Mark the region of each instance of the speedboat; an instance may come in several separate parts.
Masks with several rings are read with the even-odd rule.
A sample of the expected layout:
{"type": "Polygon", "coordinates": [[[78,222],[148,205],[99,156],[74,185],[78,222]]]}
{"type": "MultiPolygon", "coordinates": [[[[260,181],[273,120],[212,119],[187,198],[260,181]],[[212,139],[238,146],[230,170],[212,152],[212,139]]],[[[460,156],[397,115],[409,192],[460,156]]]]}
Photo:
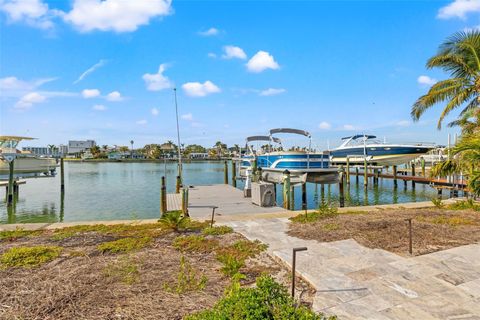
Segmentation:
{"type": "Polygon", "coordinates": [[[290,172],[292,183],[303,183],[307,182],[324,183],[333,183],[338,181],[338,168],[330,168],[328,154],[312,152],[311,147],[311,136],[309,132],[303,130],[287,128],[270,129],[270,136],[255,136],[247,138],[247,147],[248,153],[241,158],[241,171],[251,168],[254,162],[262,171],[262,179],[265,181],[279,183],[283,182],[283,175],[286,169],[290,172]],[[281,141],[278,137],[274,137],[273,135],[282,133],[295,134],[304,136],[309,139],[309,144],[308,148],[292,148],[291,150],[285,151],[281,141]],[[261,150],[255,151],[249,143],[253,141],[269,141],[268,145],[266,145],[261,150]],[[272,143],[276,144],[274,147],[272,143]]]}
{"type": "Polygon", "coordinates": [[[419,144],[391,144],[377,140],[375,135],[358,134],[356,135],[342,138],[344,141],[340,146],[330,151],[330,162],[337,165],[346,163],[348,158],[350,164],[363,164],[365,160],[370,164],[384,166],[400,165],[408,162],[422,155],[427,153],[436,146],[417,143],[419,144]]]}
{"type": "Polygon", "coordinates": [[[21,151],[16,149],[17,145],[23,140],[32,140],[35,138],[14,136],[0,136],[0,176],[8,176],[9,172],[9,160],[14,159],[14,175],[18,177],[33,174],[39,174],[52,175],[56,172],[57,162],[55,158],[47,157],[40,157],[35,155],[28,151],[21,151]]]}

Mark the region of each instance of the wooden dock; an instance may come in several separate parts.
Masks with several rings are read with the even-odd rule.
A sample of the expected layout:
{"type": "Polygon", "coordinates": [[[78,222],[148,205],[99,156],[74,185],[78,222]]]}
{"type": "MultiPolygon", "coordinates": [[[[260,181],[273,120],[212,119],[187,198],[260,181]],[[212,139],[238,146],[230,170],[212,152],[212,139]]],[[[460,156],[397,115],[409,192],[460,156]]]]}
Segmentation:
{"type": "MultiPolygon", "coordinates": [[[[447,181],[447,179],[441,178],[433,178],[421,176],[416,176],[401,174],[397,174],[396,179],[406,181],[412,181],[417,183],[428,184],[434,187],[438,186],[441,187],[453,187],[466,188],[466,180],[456,180],[452,182],[447,181]]],[[[393,179],[395,178],[393,174],[378,173],[377,176],[380,178],[393,179]]],[[[367,177],[375,177],[375,173],[367,172],[367,177]]],[[[350,175],[357,175],[356,171],[350,171],[350,175]]],[[[359,171],[358,175],[363,176],[365,172],[359,171]]]]}
{"type": "MultiPolygon", "coordinates": [[[[256,214],[275,213],[288,212],[287,210],[279,207],[262,207],[252,204],[251,199],[243,197],[243,191],[226,184],[217,184],[215,185],[197,186],[189,189],[189,200],[188,209],[191,217],[199,219],[210,219],[213,206],[217,207],[215,211],[215,216],[228,216],[250,214],[256,214]]],[[[167,206],[168,210],[181,210],[181,194],[167,194],[167,206]]]]}
{"type": "MultiPolygon", "coordinates": [[[[26,184],[26,180],[14,180],[14,184],[19,185],[21,185],[26,184]]],[[[6,181],[0,181],[0,187],[8,187],[8,183],[10,182],[6,181]]]]}

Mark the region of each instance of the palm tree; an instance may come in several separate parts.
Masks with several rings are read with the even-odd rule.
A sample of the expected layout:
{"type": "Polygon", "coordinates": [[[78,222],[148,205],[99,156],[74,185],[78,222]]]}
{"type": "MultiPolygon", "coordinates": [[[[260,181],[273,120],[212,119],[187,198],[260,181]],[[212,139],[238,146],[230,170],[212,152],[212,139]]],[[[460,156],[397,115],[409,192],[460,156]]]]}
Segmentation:
{"type": "Polygon", "coordinates": [[[50,144],[47,146],[49,150],[51,155],[53,155],[55,149],[55,145],[51,144],[50,144]]]}
{"type": "Polygon", "coordinates": [[[428,69],[439,68],[450,74],[450,78],[436,83],[432,85],[427,94],[420,97],[413,106],[411,112],[412,117],[416,121],[423,115],[425,111],[435,105],[443,102],[447,103],[440,116],[437,127],[440,129],[444,119],[451,111],[460,107],[463,108],[460,114],[462,116],[471,110],[479,109],[480,105],[480,30],[474,30],[472,31],[458,32],[448,39],[441,45],[437,54],[428,60],[427,65],[428,69]]]}
{"type": "Polygon", "coordinates": [[[133,158],[133,149],[134,141],[132,140],[130,141],[131,147],[131,156],[129,157],[133,158]]]}

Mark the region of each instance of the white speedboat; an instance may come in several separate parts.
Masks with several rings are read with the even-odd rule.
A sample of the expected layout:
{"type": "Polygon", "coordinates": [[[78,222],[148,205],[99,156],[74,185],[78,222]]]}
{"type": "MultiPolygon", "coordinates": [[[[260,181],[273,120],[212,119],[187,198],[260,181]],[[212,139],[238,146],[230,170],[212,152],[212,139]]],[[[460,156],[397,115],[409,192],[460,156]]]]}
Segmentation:
{"type": "Polygon", "coordinates": [[[345,164],[348,156],[349,164],[363,164],[365,159],[369,164],[385,166],[398,165],[406,163],[428,152],[434,148],[434,145],[419,144],[390,144],[376,140],[376,136],[370,135],[361,134],[343,138],[344,142],[340,146],[330,151],[330,162],[333,164],[345,164]]]}
{"type": "Polygon", "coordinates": [[[9,172],[9,163],[6,159],[10,156],[14,156],[14,176],[22,176],[34,174],[54,175],[57,166],[57,162],[55,158],[47,157],[40,157],[26,151],[17,150],[17,145],[23,140],[30,140],[34,139],[29,137],[9,136],[0,136],[0,176],[8,176],[9,172]]]}

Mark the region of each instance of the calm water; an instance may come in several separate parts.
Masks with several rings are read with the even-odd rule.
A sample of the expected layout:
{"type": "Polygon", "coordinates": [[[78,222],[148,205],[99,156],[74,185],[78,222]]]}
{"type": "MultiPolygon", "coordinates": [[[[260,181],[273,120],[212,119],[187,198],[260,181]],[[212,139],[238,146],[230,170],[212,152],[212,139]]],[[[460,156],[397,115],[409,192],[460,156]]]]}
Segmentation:
{"type": "MultiPolygon", "coordinates": [[[[50,222],[65,221],[154,218],[159,216],[160,177],[166,172],[168,192],[174,192],[177,165],[169,162],[166,166],[162,163],[79,163],[65,162],[65,186],[66,190],[63,200],[60,193],[60,177],[28,179],[26,185],[21,185],[19,197],[14,207],[8,208],[3,200],[0,204],[0,223],[50,222]]],[[[417,184],[415,189],[411,189],[411,184],[405,189],[402,181],[398,181],[398,188],[393,188],[393,180],[381,179],[377,187],[370,183],[368,189],[364,189],[362,176],[357,181],[352,175],[350,188],[345,185],[345,205],[349,206],[397,203],[428,200],[437,195],[436,191],[427,185],[417,184]]],[[[203,185],[223,183],[223,162],[204,162],[184,163],[184,181],[186,185],[203,185]]],[[[338,204],[338,186],[307,184],[307,196],[309,208],[316,208],[323,197],[325,201],[338,204]]],[[[301,188],[297,187],[295,192],[297,209],[301,208],[301,188]]],[[[281,189],[278,185],[277,202],[281,203],[281,189]]],[[[2,187],[2,198],[6,192],[2,187]]],[[[244,185],[239,183],[240,188],[244,185]]]]}

